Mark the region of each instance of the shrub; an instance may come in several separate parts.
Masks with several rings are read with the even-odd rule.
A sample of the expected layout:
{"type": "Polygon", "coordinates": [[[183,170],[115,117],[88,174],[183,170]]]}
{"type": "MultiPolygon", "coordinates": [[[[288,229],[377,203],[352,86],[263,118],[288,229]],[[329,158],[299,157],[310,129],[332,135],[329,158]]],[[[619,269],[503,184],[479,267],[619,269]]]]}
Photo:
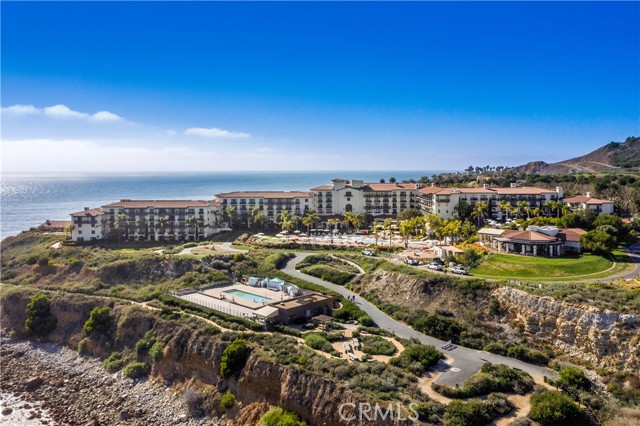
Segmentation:
{"type": "Polygon", "coordinates": [[[314,349],[319,350],[330,353],[334,351],[334,350],[331,344],[324,334],[318,333],[307,333],[304,338],[305,344],[314,349]]]}
{"type": "Polygon", "coordinates": [[[108,307],[101,307],[103,308],[96,307],[91,311],[89,319],[85,323],[83,329],[87,335],[91,334],[95,332],[100,333],[108,331],[111,327],[113,320],[108,307]]]}
{"type": "Polygon", "coordinates": [[[412,343],[397,357],[391,359],[390,363],[405,370],[413,372],[415,374],[419,375],[436,363],[444,356],[436,350],[434,346],[424,345],[416,343],[412,343]]]}
{"type": "Polygon", "coordinates": [[[224,349],[221,360],[220,374],[224,377],[229,377],[237,370],[243,368],[250,353],[250,349],[243,339],[236,339],[224,349]]]}
{"type": "Polygon", "coordinates": [[[136,342],[135,349],[136,353],[138,357],[142,357],[146,355],[149,351],[149,350],[156,342],[155,336],[149,333],[148,332],[145,336],[136,342]]]}
{"type": "Polygon", "coordinates": [[[77,352],[81,355],[85,354],[87,351],[87,338],[82,338],[78,343],[78,345],[77,352]]]}
{"type": "Polygon", "coordinates": [[[26,265],[33,265],[37,263],[39,259],[39,255],[37,253],[33,253],[26,257],[24,261],[26,265]]]}
{"type": "Polygon", "coordinates": [[[483,426],[491,421],[491,416],[487,404],[474,400],[466,402],[454,400],[447,405],[444,420],[444,424],[447,426],[483,426]]]}
{"type": "Polygon", "coordinates": [[[153,344],[153,345],[149,350],[149,356],[156,362],[163,358],[164,353],[164,349],[165,345],[162,342],[158,341],[153,344]]]}
{"type": "Polygon", "coordinates": [[[38,266],[43,267],[49,266],[51,262],[51,260],[48,256],[44,255],[43,256],[39,258],[37,262],[38,266]]]}
{"type": "Polygon", "coordinates": [[[190,416],[195,417],[200,417],[204,415],[205,411],[203,407],[205,398],[201,392],[192,388],[188,388],[183,392],[182,397],[188,412],[190,416]]]}
{"type": "Polygon", "coordinates": [[[241,262],[245,260],[245,255],[242,253],[235,253],[233,257],[234,262],[241,262]]]}
{"type": "Polygon", "coordinates": [[[226,391],[222,396],[220,402],[220,407],[224,409],[228,409],[232,408],[235,403],[235,396],[230,391],[226,391]]]}
{"type": "Polygon", "coordinates": [[[280,408],[272,408],[262,417],[258,425],[259,426],[306,426],[306,423],[299,418],[295,413],[288,412],[280,408]]]}
{"type": "Polygon", "coordinates": [[[576,403],[566,396],[558,392],[545,390],[535,394],[531,398],[531,409],[528,416],[542,426],[560,426],[567,425],[578,426],[587,424],[585,417],[576,403]]]}
{"type": "Polygon", "coordinates": [[[108,373],[114,373],[122,368],[124,361],[120,352],[112,352],[110,356],[103,361],[103,366],[108,373]]]}
{"type": "Polygon", "coordinates": [[[133,379],[145,376],[149,373],[150,369],[149,365],[145,362],[132,361],[124,368],[123,373],[126,376],[133,379]]]}
{"type": "Polygon", "coordinates": [[[375,336],[367,336],[363,338],[363,352],[373,355],[385,355],[390,356],[394,354],[397,350],[393,343],[383,338],[375,336]]]}
{"type": "Polygon", "coordinates": [[[568,366],[561,369],[559,373],[559,377],[558,382],[570,388],[575,389],[583,389],[585,390],[590,388],[591,383],[584,373],[580,368],[568,366]]]}
{"type": "Polygon", "coordinates": [[[372,318],[368,315],[364,315],[360,317],[357,320],[360,325],[367,327],[371,327],[375,325],[375,324],[372,318]]]}
{"type": "Polygon", "coordinates": [[[319,265],[314,265],[301,269],[301,272],[321,279],[327,281],[340,285],[344,285],[353,279],[356,275],[356,274],[339,270],[339,269],[326,265],[321,265],[317,264],[319,265]]]}
{"type": "Polygon", "coordinates": [[[50,299],[42,293],[38,293],[33,296],[27,305],[26,310],[25,331],[32,336],[42,337],[51,333],[57,327],[57,319],[50,313],[50,299]]]}

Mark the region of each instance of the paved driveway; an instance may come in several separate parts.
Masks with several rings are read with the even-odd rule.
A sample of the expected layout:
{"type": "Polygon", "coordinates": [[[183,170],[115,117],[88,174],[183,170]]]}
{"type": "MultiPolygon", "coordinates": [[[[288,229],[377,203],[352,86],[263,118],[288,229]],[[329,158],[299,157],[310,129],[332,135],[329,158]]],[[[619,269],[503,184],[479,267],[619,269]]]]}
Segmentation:
{"type": "Polygon", "coordinates": [[[479,370],[486,361],[496,364],[502,364],[525,371],[534,376],[540,376],[557,377],[557,373],[549,368],[533,365],[511,358],[459,346],[450,352],[439,349],[446,342],[416,331],[410,327],[388,316],[374,305],[342,286],[325,281],[300,272],[295,269],[295,265],[311,254],[309,253],[296,253],[296,257],[288,262],[283,271],[290,275],[322,286],[332,290],[346,297],[355,296],[355,303],[374,320],[379,327],[392,331],[398,336],[404,338],[416,338],[422,343],[435,346],[438,350],[453,358],[450,369],[446,370],[435,382],[450,385],[462,384],[470,376],[479,370]]]}

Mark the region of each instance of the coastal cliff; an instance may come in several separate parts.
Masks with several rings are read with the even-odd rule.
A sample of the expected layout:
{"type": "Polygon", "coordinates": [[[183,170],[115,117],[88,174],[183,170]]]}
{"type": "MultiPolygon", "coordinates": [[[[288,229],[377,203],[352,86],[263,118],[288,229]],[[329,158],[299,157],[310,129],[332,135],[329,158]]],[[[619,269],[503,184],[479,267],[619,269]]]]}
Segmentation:
{"type": "MultiPolygon", "coordinates": [[[[343,384],[293,367],[281,365],[262,358],[257,351],[253,351],[241,371],[235,376],[224,378],[219,375],[222,352],[230,342],[219,335],[209,335],[201,329],[162,319],[153,311],[139,306],[115,303],[110,299],[66,294],[51,296],[51,312],[58,322],[54,331],[47,337],[47,341],[75,349],[83,336],[83,325],[94,307],[109,306],[114,317],[113,339],[108,343],[100,339],[84,339],[84,353],[104,359],[113,351],[132,351],[136,342],[150,332],[158,336],[171,336],[160,359],[153,363],[149,377],[154,377],[179,388],[187,383],[191,386],[213,389],[213,400],[229,389],[236,397],[236,407],[226,412],[216,406],[218,416],[224,414],[231,425],[256,424],[258,419],[272,406],[278,406],[298,414],[311,426],[348,425],[401,425],[414,423],[395,419],[351,421],[341,420],[339,413],[339,404],[346,403],[356,404],[369,402],[365,396],[356,393],[343,384]]],[[[3,334],[11,330],[18,336],[24,335],[25,309],[32,292],[20,289],[4,292],[2,299],[3,308],[0,317],[0,324],[3,334]]],[[[350,415],[349,409],[344,413],[350,415]]]]}
{"type": "Polygon", "coordinates": [[[553,298],[534,295],[511,287],[485,283],[478,280],[463,280],[439,275],[429,276],[380,269],[352,284],[353,288],[362,294],[375,296],[381,303],[398,306],[410,310],[417,309],[454,318],[462,324],[472,324],[484,333],[509,341],[525,339],[531,344],[542,347],[552,347],[557,354],[563,354],[586,361],[594,365],[607,368],[636,370],[640,369],[640,316],[636,314],[623,314],[590,306],[567,303],[553,298]]]}
{"type": "Polygon", "coordinates": [[[587,361],[597,366],[611,368],[624,368],[637,371],[640,367],[640,316],[631,314],[622,314],[611,311],[597,309],[592,307],[572,304],[559,301],[550,297],[540,297],[509,287],[501,287],[493,292],[493,296],[498,300],[509,321],[520,328],[527,335],[533,337],[536,341],[549,344],[561,352],[587,361]]]}

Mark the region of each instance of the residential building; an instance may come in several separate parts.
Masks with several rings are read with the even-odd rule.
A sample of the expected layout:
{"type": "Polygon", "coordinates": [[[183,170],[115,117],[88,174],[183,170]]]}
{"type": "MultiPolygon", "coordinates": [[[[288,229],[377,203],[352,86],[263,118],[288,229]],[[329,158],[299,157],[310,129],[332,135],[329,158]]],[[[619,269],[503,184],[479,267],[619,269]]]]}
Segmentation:
{"type": "Polygon", "coordinates": [[[338,178],[332,180],[330,184],[311,188],[315,209],[319,216],[325,219],[331,217],[340,216],[347,212],[370,214],[375,217],[380,216],[392,217],[410,208],[418,208],[417,191],[420,185],[413,183],[366,183],[361,180],[348,180],[338,178]]]}
{"type": "Polygon", "coordinates": [[[478,231],[479,243],[490,248],[499,253],[513,253],[525,255],[554,257],[562,255],[569,252],[579,252],[583,249],[579,238],[587,231],[577,228],[569,228],[561,230],[553,226],[529,226],[526,231],[518,230],[510,230],[487,228],[483,228],[478,231]]]}
{"type": "Polygon", "coordinates": [[[85,208],[85,210],[71,215],[75,228],[72,233],[72,239],[79,242],[98,240],[109,238],[131,241],[153,240],[158,241],[196,241],[201,240],[219,231],[223,223],[222,219],[221,204],[216,201],[192,200],[134,200],[124,199],[118,202],[108,204],[96,209],[85,208]]]}
{"type": "Polygon", "coordinates": [[[71,237],[73,241],[79,242],[101,240],[105,234],[104,230],[106,221],[104,211],[100,208],[93,208],[85,207],[83,211],[71,214],[71,222],[73,226],[71,237]]]}
{"type": "Polygon", "coordinates": [[[598,214],[606,213],[611,215],[614,211],[614,202],[610,200],[594,198],[590,192],[587,192],[585,196],[577,196],[564,198],[562,201],[574,211],[583,210],[590,210],[598,214]]]}
{"type": "Polygon", "coordinates": [[[216,195],[216,201],[220,203],[222,212],[226,211],[228,207],[235,207],[235,213],[236,217],[242,220],[246,219],[249,215],[252,208],[256,208],[263,211],[272,222],[277,222],[280,211],[287,210],[292,214],[301,217],[308,211],[313,209],[313,196],[311,192],[288,191],[239,191],[219,194],[216,195]]]}
{"type": "MultiPolygon", "coordinates": [[[[548,202],[562,200],[563,192],[562,187],[558,187],[554,190],[532,187],[520,187],[513,183],[510,187],[491,187],[485,184],[482,188],[444,188],[433,186],[418,189],[418,203],[421,210],[426,213],[435,214],[443,218],[453,218],[468,215],[477,203],[483,201],[488,205],[487,214],[488,218],[503,220],[508,213],[500,208],[500,202],[508,203],[513,213],[523,200],[530,209],[538,208],[545,209],[548,202]]],[[[525,211],[519,214],[526,215],[525,211]]]]}

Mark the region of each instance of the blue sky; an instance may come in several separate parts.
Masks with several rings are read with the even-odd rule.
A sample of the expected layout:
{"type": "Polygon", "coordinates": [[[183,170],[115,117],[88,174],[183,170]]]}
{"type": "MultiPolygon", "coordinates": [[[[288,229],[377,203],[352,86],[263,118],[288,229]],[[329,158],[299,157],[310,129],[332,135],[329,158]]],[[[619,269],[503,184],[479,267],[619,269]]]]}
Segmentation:
{"type": "Polygon", "coordinates": [[[101,171],[212,170],[461,169],[471,164],[514,165],[533,160],[555,161],[582,154],[609,142],[640,134],[640,11],[638,2],[436,3],[158,3],[2,2],[2,143],[4,171],[101,171]]]}

